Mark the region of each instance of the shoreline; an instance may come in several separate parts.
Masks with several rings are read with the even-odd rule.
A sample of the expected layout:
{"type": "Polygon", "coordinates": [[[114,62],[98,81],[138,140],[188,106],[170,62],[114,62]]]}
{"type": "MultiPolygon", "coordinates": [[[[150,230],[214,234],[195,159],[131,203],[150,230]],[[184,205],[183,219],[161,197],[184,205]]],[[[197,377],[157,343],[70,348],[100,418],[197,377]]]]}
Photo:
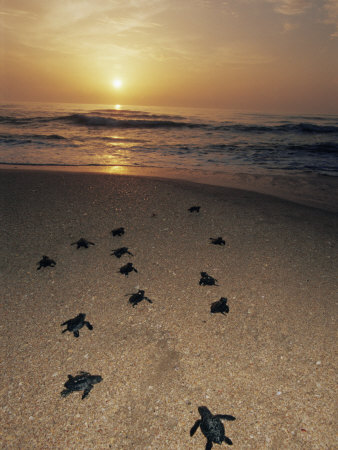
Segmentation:
{"type": "Polygon", "coordinates": [[[146,177],[157,179],[167,179],[197,184],[232,188],[236,189],[264,194],[296,203],[332,212],[338,213],[338,177],[332,177],[316,174],[299,174],[288,175],[284,173],[264,174],[245,173],[230,171],[226,173],[205,171],[201,170],[170,169],[151,167],[117,166],[73,166],[15,165],[0,164],[0,171],[13,170],[23,171],[44,172],[86,173],[146,177]]]}
{"type": "Polygon", "coordinates": [[[198,418],[198,406],[205,405],[215,414],[232,414],[237,420],[225,424],[226,434],[239,449],[331,449],[337,444],[334,424],[335,398],[337,283],[337,214],[252,192],[229,188],[145,177],[76,173],[8,170],[1,171],[0,264],[3,286],[1,299],[0,332],[2,343],[0,350],[1,384],[0,446],[10,449],[46,448],[79,450],[90,448],[135,450],[204,449],[206,441],[199,429],[192,438],[188,432],[198,418]],[[74,376],[81,370],[103,378],[83,401],[78,391],[65,398],[60,395],[69,374],[74,376]],[[63,334],[60,324],[84,312],[93,329],[82,328],[78,339],[70,333],[63,334]],[[210,313],[210,304],[226,296],[230,311],[226,315],[210,313]],[[141,288],[153,303],[143,301],[133,308],[127,298],[141,288]],[[199,286],[200,271],[205,271],[218,280],[216,286],[199,286]],[[131,260],[138,271],[126,276],[119,274],[119,268],[131,260]],[[57,265],[36,270],[42,254],[52,258],[57,265]],[[112,255],[112,249],[127,246],[132,254],[119,259],[112,255]],[[96,245],[77,250],[74,244],[82,236],[96,245]],[[210,245],[210,237],[224,237],[226,246],[210,245]],[[113,238],[111,229],[125,226],[125,235],[113,238]],[[202,206],[199,213],[189,213],[188,208],[194,205],[202,206]]]}

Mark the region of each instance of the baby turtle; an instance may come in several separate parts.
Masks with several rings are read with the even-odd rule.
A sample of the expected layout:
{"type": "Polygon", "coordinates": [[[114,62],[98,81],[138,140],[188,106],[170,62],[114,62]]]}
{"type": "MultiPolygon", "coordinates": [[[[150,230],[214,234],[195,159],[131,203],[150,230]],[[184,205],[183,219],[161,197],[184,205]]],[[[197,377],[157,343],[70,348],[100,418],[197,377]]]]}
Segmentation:
{"type": "Polygon", "coordinates": [[[154,303],[148,297],[144,296],[145,291],[143,290],[138,290],[138,292],[133,294],[126,294],[131,296],[129,299],[129,301],[132,305],[134,307],[140,302],[143,300],[147,300],[150,303],[154,303]]]}
{"type": "Polygon", "coordinates": [[[91,375],[90,373],[81,371],[80,374],[73,377],[72,375],[68,375],[68,381],[63,385],[67,388],[61,392],[61,396],[64,397],[68,396],[71,393],[75,391],[83,391],[82,399],[88,396],[94,384],[100,383],[102,381],[102,377],[98,375],[91,375]]]}
{"type": "Polygon", "coordinates": [[[134,268],[132,263],[127,263],[126,265],[122,266],[119,270],[120,273],[126,275],[124,276],[128,276],[129,273],[133,271],[138,272],[137,269],[134,268]]]}
{"type": "Polygon", "coordinates": [[[36,264],[40,265],[37,267],[37,270],[40,270],[42,266],[43,267],[47,267],[49,266],[54,267],[56,264],[56,262],[48,257],[44,255],[41,260],[36,264]]]}
{"type": "Polygon", "coordinates": [[[79,337],[79,331],[82,327],[86,325],[89,330],[93,330],[93,326],[87,321],[85,321],[86,314],[80,313],[78,316],[63,323],[60,325],[62,326],[66,325],[66,329],[61,332],[64,333],[67,331],[72,332],[76,338],[79,337]]]}
{"type": "Polygon", "coordinates": [[[229,307],[227,304],[227,298],[221,297],[220,300],[217,301],[211,304],[211,313],[220,313],[224,315],[226,314],[224,313],[229,313],[229,307]]]}
{"type": "Polygon", "coordinates": [[[121,236],[125,233],[125,229],[122,227],[114,229],[111,232],[113,236],[121,236]]]}
{"type": "Polygon", "coordinates": [[[89,248],[89,245],[95,245],[95,244],[83,238],[81,238],[76,242],[75,242],[70,245],[77,245],[77,249],[81,248],[79,247],[89,248]]]}
{"type": "Polygon", "coordinates": [[[127,247],[123,247],[113,250],[111,255],[114,255],[118,258],[122,258],[120,257],[125,254],[128,254],[132,256],[134,255],[130,252],[129,252],[127,247]]]}
{"type": "Polygon", "coordinates": [[[193,206],[189,208],[188,211],[190,211],[191,213],[193,212],[197,212],[198,214],[200,210],[200,206],[193,206]]]}
{"type": "Polygon", "coordinates": [[[214,285],[218,286],[216,283],[218,280],[209,275],[205,272],[201,272],[201,278],[199,282],[199,285],[214,285]]]}
{"type": "Polygon", "coordinates": [[[225,243],[225,242],[222,237],[217,237],[219,238],[208,238],[211,240],[210,244],[219,245],[223,245],[224,247],[225,243]]]}
{"type": "Polygon", "coordinates": [[[222,444],[223,440],[229,445],[233,445],[232,440],[225,435],[225,431],[224,426],[220,419],[224,419],[230,421],[236,420],[234,416],[228,415],[220,415],[222,414],[213,415],[210,411],[206,406],[199,406],[198,410],[201,416],[201,419],[197,420],[189,432],[192,437],[200,426],[202,432],[207,439],[205,450],[209,450],[213,447],[213,443],[222,444]]]}

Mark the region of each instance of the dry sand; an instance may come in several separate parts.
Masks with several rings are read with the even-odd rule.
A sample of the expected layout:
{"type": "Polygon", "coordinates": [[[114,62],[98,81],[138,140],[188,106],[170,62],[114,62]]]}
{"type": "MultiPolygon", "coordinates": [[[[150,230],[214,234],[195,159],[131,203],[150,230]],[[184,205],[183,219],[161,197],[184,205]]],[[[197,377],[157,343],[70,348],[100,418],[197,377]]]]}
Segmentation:
{"type": "Polygon", "coordinates": [[[337,214],[246,191],[165,180],[105,175],[10,171],[0,171],[1,207],[1,407],[0,442],[3,449],[204,449],[206,440],[199,429],[191,439],[188,431],[199,417],[197,407],[204,404],[214,413],[235,415],[237,421],[225,423],[226,434],[238,449],[334,449],[338,444],[335,435],[335,361],[337,286],[337,214]],[[103,381],[95,386],[87,399],[81,401],[81,393],[76,392],[65,398],[59,396],[68,374],[74,375],[82,370],[103,376],[103,381]],[[61,334],[60,323],[85,312],[94,329],[82,328],[78,340],[71,333],[61,334]],[[227,296],[230,310],[228,315],[210,314],[210,303],[227,296]],[[143,302],[132,308],[126,295],[135,291],[142,288],[153,303],[143,302]],[[200,271],[205,271],[219,280],[219,286],[199,286],[200,271]],[[129,260],[139,270],[125,277],[116,271],[129,260]],[[135,256],[124,255],[120,260],[111,255],[111,250],[126,245],[135,256]],[[83,237],[96,244],[88,249],[77,249],[69,244],[83,237]],[[35,270],[43,254],[57,261],[55,266],[35,270]],[[226,239],[226,247],[210,245],[209,236],[226,239]],[[123,237],[112,237],[110,230],[122,226],[127,230],[123,237]],[[201,205],[200,214],[187,212],[192,205],[201,205]]]}

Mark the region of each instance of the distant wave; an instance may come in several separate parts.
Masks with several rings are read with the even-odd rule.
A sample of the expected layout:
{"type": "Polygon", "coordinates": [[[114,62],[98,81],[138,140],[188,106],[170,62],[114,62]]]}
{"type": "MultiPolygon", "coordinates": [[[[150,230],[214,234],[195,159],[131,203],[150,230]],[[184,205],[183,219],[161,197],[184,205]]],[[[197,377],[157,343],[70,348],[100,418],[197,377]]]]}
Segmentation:
{"type": "Polygon", "coordinates": [[[156,115],[151,119],[146,118],[142,119],[135,119],[130,117],[121,119],[122,118],[107,117],[99,115],[83,114],[74,114],[67,116],[59,117],[59,120],[62,120],[74,123],[74,124],[97,127],[118,128],[165,128],[200,127],[206,126],[189,122],[159,119],[156,115]]]}
{"type": "Polygon", "coordinates": [[[214,128],[216,129],[226,131],[248,133],[303,133],[316,133],[320,134],[325,133],[338,133],[338,126],[329,125],[329,126],[313,124],[314,123],[304,123],[288,124],[269,126],[262,125],[234,124],[229,124],[221,125],[214,128]]]}
{"type": "MultiPolygon", "coordinates": [[[[143,111],[117,110],[98,110],[87,113],[76,113],[65,115],[56,115],[36,116],[30,117],[0,116],[0,123],[16,126],[37,126],[54,122],[67,123],[77,126],[96,127],[116,129],[157,129],[161,128],[165,129],[180,128],[195,128],[245,134],[265,134],[269,133],[280,134],[286,133],[301,134],[338,134],[338,125],[333,125],[317,124],[309,122],[288,123],[282,122],[272,125],[240,123],[233,122],[213,123],[194,122],[180,116],[173,116],[162,114],[151,114],[143,111]]],[[[62,139],[63,136],[51,135],[46,139],[62,139]]]]}
{"type": "Polygon", "coordinates": [[[304,151],[314,153],[333,153],[331,154],[337,153],[338,155],[338,141],[336,142],[324,142],[309,144],[288,144],[285,148],[289,151],[300,152],[304,151]]]}
{"type": "Polygon", "coordinates": [[[0,123],[14,125],[25,125],[46,123],[57,120],[53,117],[43,117],[39,116],[27,117],[22,117],[4,116],[0,116],[0,123]]]}
{"type": "Polygon", "coordinates": [[[13,144],[15,143],[20,144],[27,143],[31,143],[39,141],[41,142],[48,141],[54,141],[67,140],[67,138],[57,134],[51,134],[47,135],[43,134],[6,134],[2,133],[4,134],[0,134],[0,143],[9,143],[13,144]]]}
{"type": "Polygon", "coordinates": [[[177,115],[159,114],[155,114],[143,111],[139,111],[124,109],[120,110],[114,109],[102,109],[100,110],[93,110],[90,114],[103,116],[107,116],[107,114],[114,116],[120,116],[124,117],[125,116],[131,119],[135,118],[142,119],[142,118],[147,119],[161,119],[180,120],[185,119],[181,116],[177,115]]]}
{"type": "Polygon", "coordinates": [[[280,156],[284,156],[285,152],[304,153],[327,153],[331,154],[338,153],[338,142],[323,142],[304,144],[281,144],[261,143],[255,145],[231,144],[213,144],[209,146],[210,150],[214,152],[227,152],[250,151],[267,154],[274,152],[279,152],[280,156]]]}

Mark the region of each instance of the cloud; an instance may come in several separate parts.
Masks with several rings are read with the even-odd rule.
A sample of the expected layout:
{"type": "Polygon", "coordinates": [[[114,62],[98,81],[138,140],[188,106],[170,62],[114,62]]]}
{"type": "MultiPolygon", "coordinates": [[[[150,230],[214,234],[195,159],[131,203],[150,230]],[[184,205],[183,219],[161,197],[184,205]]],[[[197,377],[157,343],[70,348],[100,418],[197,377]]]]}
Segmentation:
{"type": "Polygon", "coordinates": [[[312,6],[312,0],[266,0],[270,3],[276,4],[275,5],[275,11],[281,14],[290,16],[294,15],[298,15],[303,13],[309,8],[312,6]]]}
{"type": "MultiPolygon", "coordinates": [[[[274,5],[275,12],[287,16],[294,16],[304,14],[308,9],[313,8],[319,16],[326,14],[326,19],[318,19],[317,22],[321,22],[327,24],[335,26],[335,31],[330,35],[333,39],[338,37],[338,0],[321,0],[320,2],[317,0],[264,0],[267,2],[274,5]]],[[[296,26],[286,21],[283,28],[285,32],[287,32],[295,28],[296,26]]]]}
{"type": "Polygon", "coordinates": [[[165,9],[166,5],[160,0],[127,0],[123,2],[116,0],[97,0],[93,2],[89,0],[49,0],[47,7],[45,3],[37,0],[28,5],[24,0],[3,0],[0,9],[0,24],[6,31],[6,41],[14,46],[42,51],[69,55],[74,54],[78,55],[91,53],[100,57],[109,54],[113,55],[130,54],[135,56],[136,48],[127,47],[125,43],[125,34],[144,34],[161,26],[152,18],[165,9]]]}
{"type": "Polygon", "coordinates": [[[325,21],[325,23],[334,25],[335,27],[335,32],[331,33],[331,37],[338,37],[338,0],[327,0],[324,5],[324,9],[326,10],[327,14],[327,18],[325,21]]]}

